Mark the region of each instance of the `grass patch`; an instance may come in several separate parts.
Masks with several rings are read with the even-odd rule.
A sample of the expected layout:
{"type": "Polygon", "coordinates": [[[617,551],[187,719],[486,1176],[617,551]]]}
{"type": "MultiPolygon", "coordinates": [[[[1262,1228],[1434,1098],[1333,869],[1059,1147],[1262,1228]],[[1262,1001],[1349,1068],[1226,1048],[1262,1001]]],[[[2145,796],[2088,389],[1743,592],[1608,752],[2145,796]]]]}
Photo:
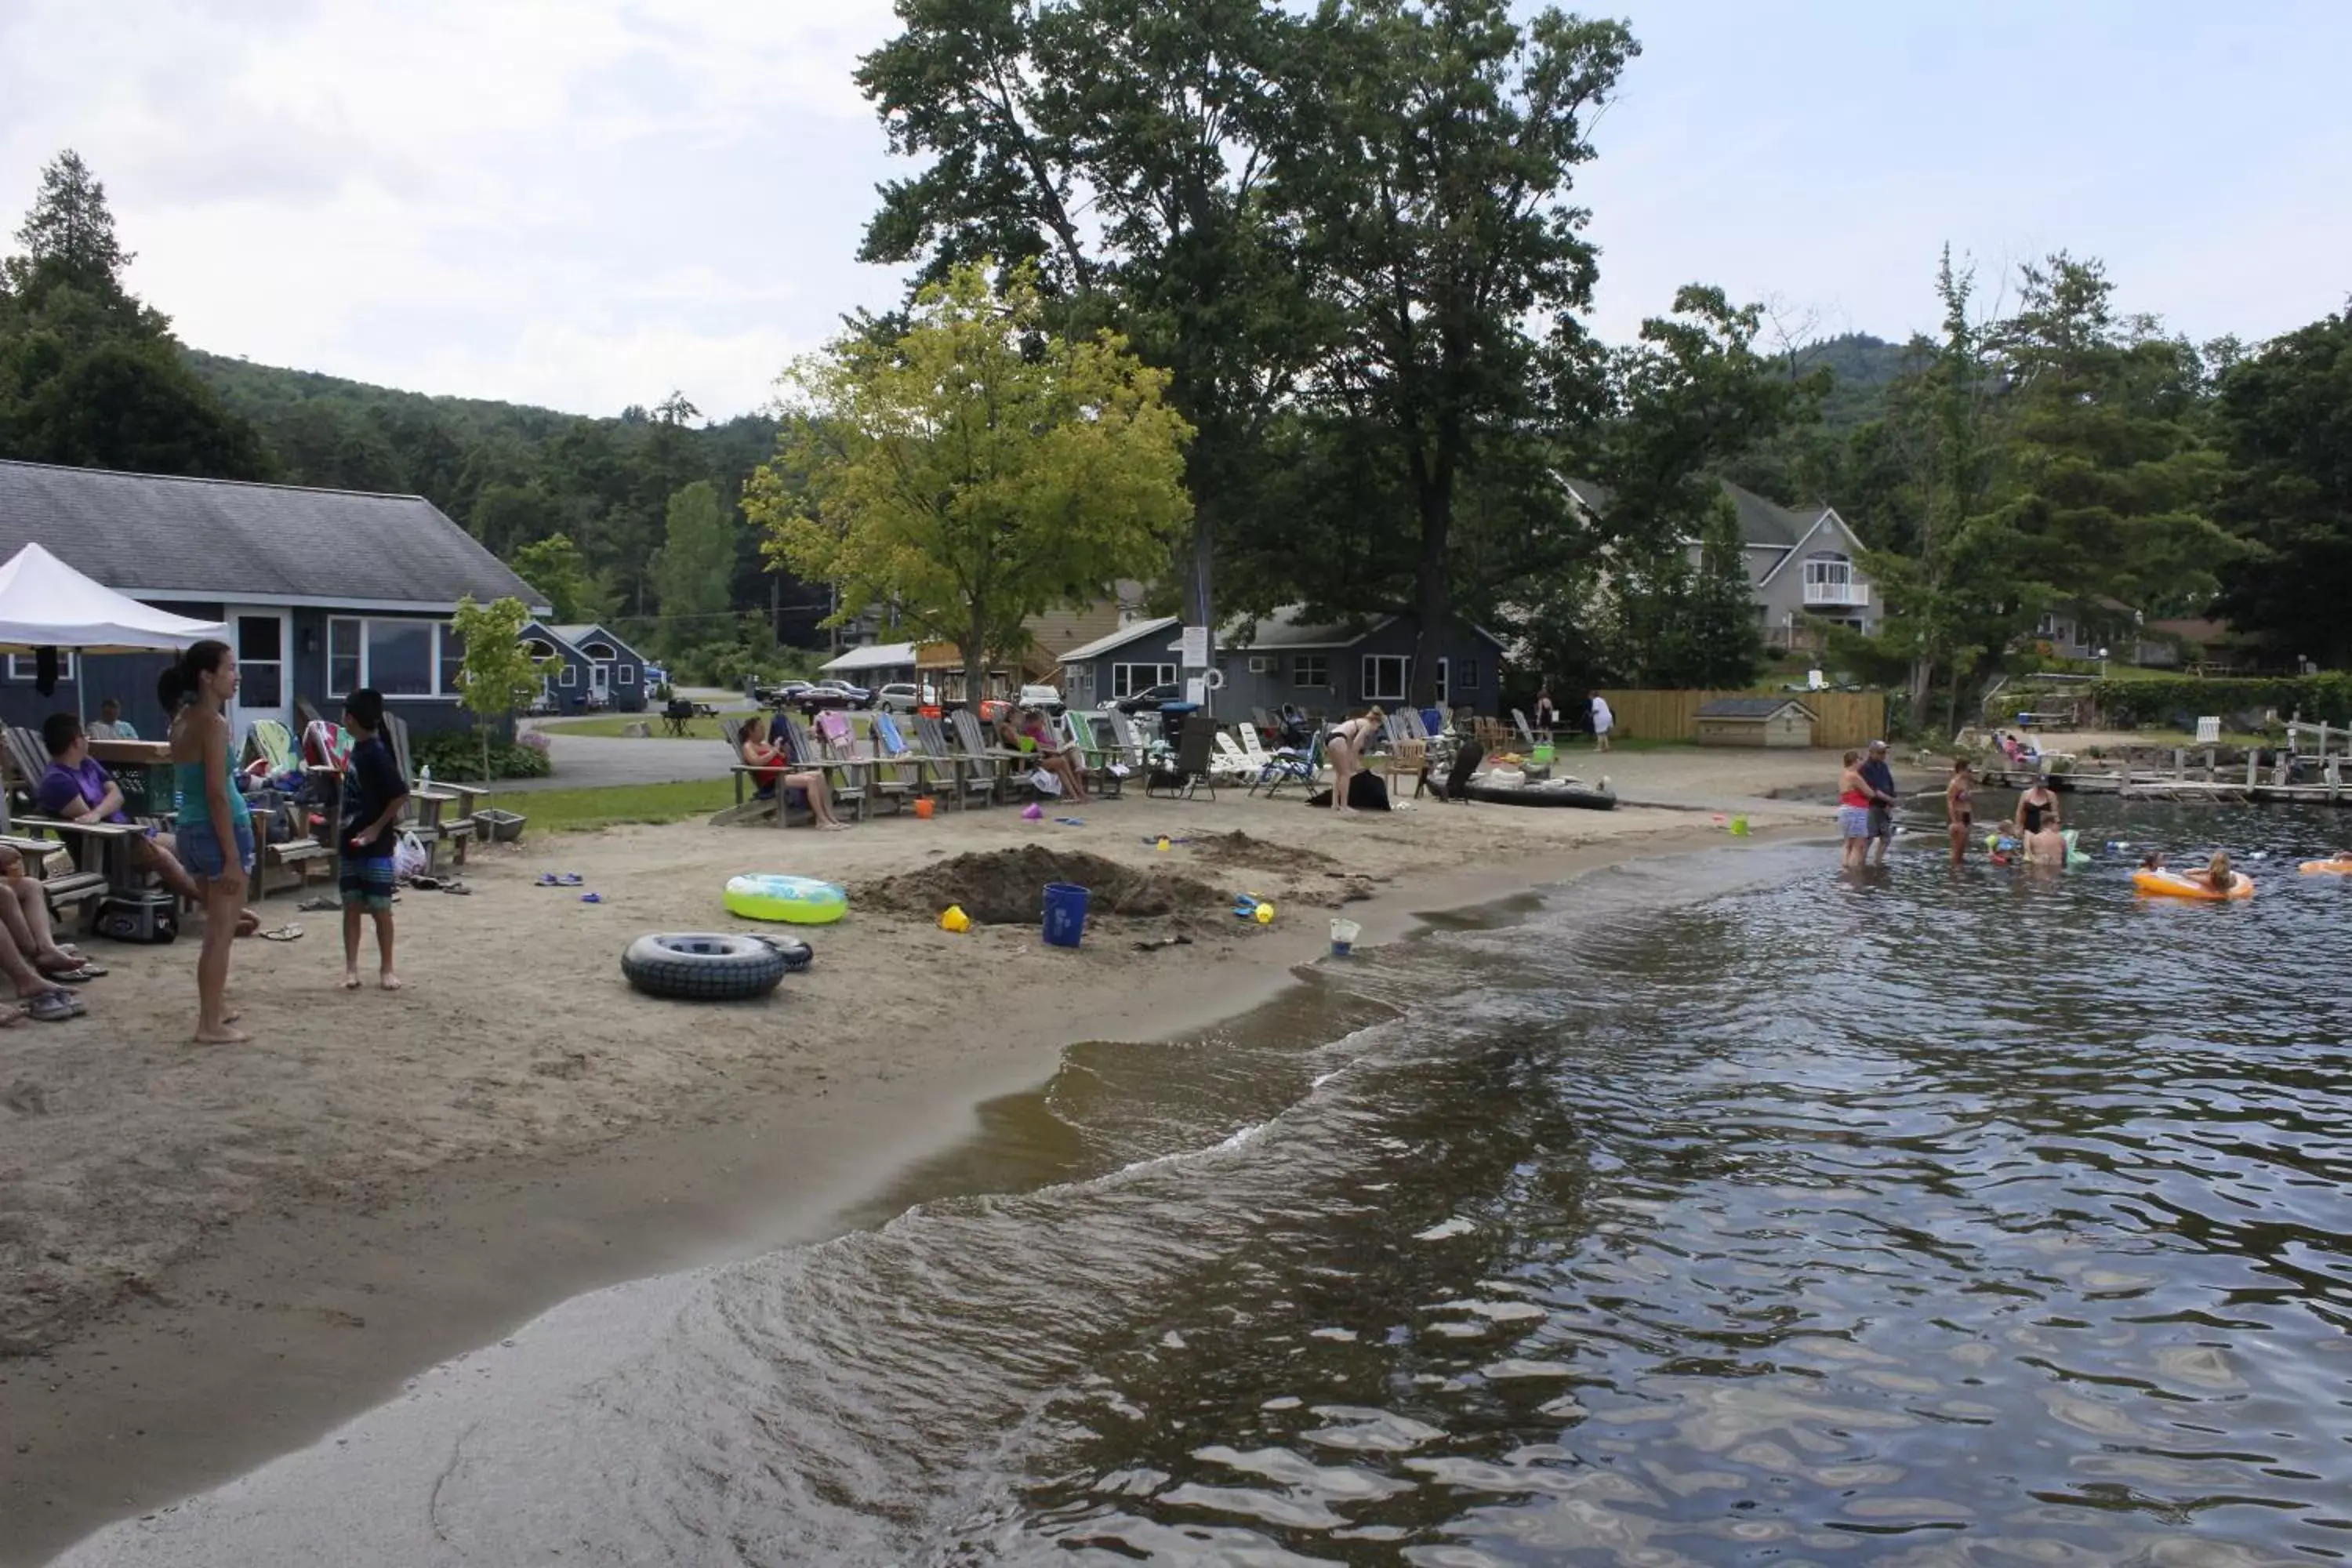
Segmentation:
{"type": "Polygon", "coordinates": [[[664,824],[709,816],[734,804],[734,786],[730,777],[676,783],[536,792],[498,798],[494,804],[525,814],[530,833],[590,831],[624,824],[664,824]]]}
{"type": "MultiPolygon", "coordinates": [[[[623,739],[626,725],[646,723],[653,740],[679,739],[668,733],[659,712],[638,714],[608,714],[540,721],[537,727],[545,732],[623,739]]],[[[686,739],[722,741],[721,719],[698,717],[688,721],[686,739]]]]}

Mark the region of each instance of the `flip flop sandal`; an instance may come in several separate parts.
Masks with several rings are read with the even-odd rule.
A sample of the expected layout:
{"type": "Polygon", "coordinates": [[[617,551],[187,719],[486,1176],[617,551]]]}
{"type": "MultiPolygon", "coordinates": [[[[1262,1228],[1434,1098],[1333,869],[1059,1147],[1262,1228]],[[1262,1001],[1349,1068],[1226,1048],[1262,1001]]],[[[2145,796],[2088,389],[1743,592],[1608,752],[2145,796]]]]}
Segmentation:
{"type": "Polygon", "coordinates": [[[56,971],[45,970],[39,972],[44,979],[68,985],[77,985],[102,976],[105,971],[85,964],[68,970],[56,971]]]}
{"type": "Polygon", "coordinates": [[[580,901],[591,904],[600,904],[604,901],[598,893],[592,891],[582,894],[580,901]]]}
{"type": "Polygon", "coordinates": [[[279,942],[289,942],[303,937],[303,929],[299,925],[289,924],[258,933],[262,940],[279,942]]]}
{"type": "Polygon", "coordinates": [[[46,991],[31,998],[20,999],[21,1014],[37,1021],[60,1023],[69,1021],[78,1012],[68,993],[60,991],[46,991]]]}
{"type": "Polygon", "coordinates": [[[446,893],[461,896],[470,896],[472,889],[461,881],[452,880],[442,884],[440,889],[446,893]]]}
{"type": "Polygon", "coordinates": [[[321,897],[306,900],[297,906],[299,912],[331,912],[341,907],[336,900],[321,897]]]}
{"type": "Polygon", "coordinates": [[[547,872],[541,874],[536,880],[534,885],[542,888],[554,888],[563,885],[556,873],[547,872]]]}
{"type": "Polygon", "coordinates": [[[409,883],[414,888],[428,890],[438,890],[443,885],[442,880],[437,877],[429,874],[412,877],[409,883]]]}

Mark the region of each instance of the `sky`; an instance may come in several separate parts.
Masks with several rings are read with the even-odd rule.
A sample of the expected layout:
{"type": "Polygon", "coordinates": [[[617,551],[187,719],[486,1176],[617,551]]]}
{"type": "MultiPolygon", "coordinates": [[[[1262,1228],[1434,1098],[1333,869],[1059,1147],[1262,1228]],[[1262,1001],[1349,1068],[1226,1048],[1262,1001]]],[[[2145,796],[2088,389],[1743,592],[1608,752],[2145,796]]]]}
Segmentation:
{"type": "MultiPolygon", "coordinates": [[[[848,74],[894,27],[887,0],[0,0],[0,212],[12,230],[48,157],[73,146],[106,184],[138,291],[196,348],[392,385],[607,415],[680,390],[711,418],[764,406],[786,362],[824,343],[845,311],[896,302],[904,279],[854,259],[877,183],[907,173],[848,74]]],[[[2266,0],[2239,7],[2157,0],[1625,0],[1642,50],[1594,132],[1600,154],[1577,181],[1602,259],[1594,330],[1624,342],[1686,281],[1717,283],[1802,337],[1853,330],[1895,338],[1935,326],[1932,274],[1944,244],[1977,264],[1984,300],[1996,303],[2018,264],[2061,247],[2105,260],[2122,310],[2155,312],[2191,338],[2273,336],[2342,307],[2352,291],[2352,118],[2342,100],[2342,62],[2352,58],[2352,0],[2266,0]]]]}

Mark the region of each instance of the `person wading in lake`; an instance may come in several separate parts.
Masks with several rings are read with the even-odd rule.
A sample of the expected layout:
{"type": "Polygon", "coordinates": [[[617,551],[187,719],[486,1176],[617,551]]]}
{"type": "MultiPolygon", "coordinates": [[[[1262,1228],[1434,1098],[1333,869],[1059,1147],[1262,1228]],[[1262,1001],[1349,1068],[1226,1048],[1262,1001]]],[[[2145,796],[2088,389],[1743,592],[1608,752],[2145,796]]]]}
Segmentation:
{"type": "Polygon", "coordinates": [[[1863,868],[1870,830],[1871,790],[1859,771],[1861,753],[1849,750],[1843,753],[1839,798],[1839,825],[1843,842],[1842,868],[1849,871],[1863,868]]]}
{"type": "Polygon", "coordinates": [[[1873,795],[1869,809],[1869,834],[1864,851],[1874,850],[1876,865],[1883,867],[1894,836],[1894,808],[1897,799],[1896,785],[1887,760],[1887,743],[1883,740],[1874,740],[1859,772],[1873,795]]]}
{"type": "Polygon", "coordinates": [[[2047,776],[2037,778],[2034,784],[2019,796],[2014,819],[2020,838],[2029,843],[2047,826],[2053,829],[2061,826],[2061,813],[2058,799],[2049,786],[2047,776]]]}
{"type": "Polygon", "coordinates": [[[1974,781],[1970,763],[1965,759],[1956,759],[1946,794],[1950,863],[1957,867],[1964,863],[1973,824],[1972,789],[1974,781]]]}

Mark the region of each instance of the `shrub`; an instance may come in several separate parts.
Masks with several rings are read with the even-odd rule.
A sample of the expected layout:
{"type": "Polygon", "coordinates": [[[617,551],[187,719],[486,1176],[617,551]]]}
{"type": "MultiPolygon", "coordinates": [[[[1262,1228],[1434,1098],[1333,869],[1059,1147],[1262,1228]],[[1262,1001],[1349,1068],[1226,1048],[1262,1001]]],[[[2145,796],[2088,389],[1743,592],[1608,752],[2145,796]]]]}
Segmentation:
{"type": "Polygon", "coordinates": [[[2200,716],[2261,712],[2273,709],[2284,719],[2299,711],[2305,721],[2352,722],[2352,674],[2338,672],[2292,678],[2110,679],[2092,683],[2087,689],[2105,722],[2121,727],[2165,727],[2191,729],[2200,716]]]}
{"type": "MultiPolygon", "coordinates": [[[[482,773],[482,745],[478,737],[466,732],[442,732],[416,738],[412,744],[412,764],[420,771],[429,766],[437,782],[487,783],[482,773]]],[[[525,739],[541,741],[538,747],[495,737],[489,743],[491,779],[532,778],[547,776],[552,771],[543,738],[533,736],[525,739]]]]}

